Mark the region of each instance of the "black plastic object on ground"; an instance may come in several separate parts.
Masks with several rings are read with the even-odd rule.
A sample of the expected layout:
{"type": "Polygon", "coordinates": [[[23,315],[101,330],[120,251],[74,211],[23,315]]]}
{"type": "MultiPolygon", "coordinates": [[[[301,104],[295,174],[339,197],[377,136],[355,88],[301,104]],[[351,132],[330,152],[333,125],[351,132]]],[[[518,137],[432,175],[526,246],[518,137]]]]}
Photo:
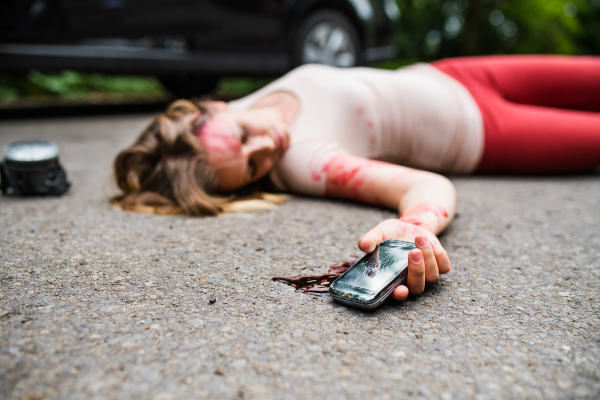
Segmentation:
{"type": "Polygon", "coordinates": [[[65,171],[59,162],[59,148],[54,142],[36,141],[23,141],[15,142],[4,147],[3,151],[4,159],[0,164],[1,189],[3,194],[38,195],[50,195],[59,196],[65,193],[70,187],[65,171]]]}
{"type": "Polygon", "coordinates": [[[409,253],[416,248],[415,243],[397,240],[385,240],[378,245],[373,252],[367,254],[331,284],[329,288],[329,293],[333,300],[349,306],[365,309],[372,309],[381,305],[399,285],[405,285],[408,272],[408,261],[409,253]]]}

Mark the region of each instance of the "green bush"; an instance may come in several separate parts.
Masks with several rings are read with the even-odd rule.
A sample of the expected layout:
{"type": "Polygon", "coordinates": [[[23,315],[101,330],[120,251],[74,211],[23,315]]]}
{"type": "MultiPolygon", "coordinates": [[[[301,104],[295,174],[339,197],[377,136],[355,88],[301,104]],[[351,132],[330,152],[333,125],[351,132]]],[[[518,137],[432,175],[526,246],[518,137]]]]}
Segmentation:
{"type": "MultiPolygon", "coordinates": [[[[496,54],[546,53],[551,54],[600,54],[600,0],[396,0],[402,14],[396,41],[399,51],[398,58],[376,65],[381,68],[393,69],[419,61],[429,61],[445,57],[496,54]]],[[[65,71],[53,74],[31,71],[28,75],[17,76],[0,73],[0,100],[9,101],[22,96],[58,96],[64,98],[76,98],[92,93],[142,94],[154,95],[165,93],[157,78],[145,76],[116,76],[65,71]]],[[[230,98],[242,96],[257,90],[272,80],[260,78],[222,78],[216,90],[216,95],[230,98]]]]}
{"type": "Polygon", "coordinates": [[[156,78],[149,76],[115,76],[109,75],[80,73],[66,70],[55,74],[46,74],[34,70],[25,76],[17,76],[5,74],[0,75],[0,97],[9,100],[21,96],[36,96],[43,95],[67,98],[75,98],[84,96],[90,93],[98,93],[139,94],[158,95],[164,92],[162,85],[156,78]]]}
{"type": "Polygon", "coordinates": [[[445,57],[499,54],[518,54],[535,53],[558,54],[600,54],[600,0],[400,0],[396,0],[402,14],[397,40],[400,58],[427,61],[445,57]]]}

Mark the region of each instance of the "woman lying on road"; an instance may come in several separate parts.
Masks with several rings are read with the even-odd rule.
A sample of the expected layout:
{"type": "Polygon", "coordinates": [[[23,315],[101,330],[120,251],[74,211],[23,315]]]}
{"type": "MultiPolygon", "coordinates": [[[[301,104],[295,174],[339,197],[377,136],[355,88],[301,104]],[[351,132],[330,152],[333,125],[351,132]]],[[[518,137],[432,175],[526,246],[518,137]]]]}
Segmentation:
{"type": "Polygon", "coordinates": [[[436,236],[450,224],[456,209],[456,191],[448,179],[431,171],[456,174],[483,173],[562,173],[584,171],[600,165],[600,57],[516,56],[448,59],[428,64],[419,64],[393,71],[364,68],[340,69],[319,65],[301,66],[249,96],[229,103],[207,102],[196,105],[182,99],[172,104],[166,114],[156,118],[131,147],[121,152],[115,160],[116,180],[123,194],[115,199],[125,210],[152,208],[158,213],[216,214],[227,210],[231,197],[223,197],[262,179],[268,179],[277,189],[294,193],[345,199],[392,208],[399,211],[401,218],[384,220],[358,240],[359,249],[370,253],[381,240],[397,239],[415,242],[418,248],[410,253],[407,284],[396,289],[393,296],[399,300],[422,292],[426,281],[431,282],[450,270],[450,260],[436,236]]]}

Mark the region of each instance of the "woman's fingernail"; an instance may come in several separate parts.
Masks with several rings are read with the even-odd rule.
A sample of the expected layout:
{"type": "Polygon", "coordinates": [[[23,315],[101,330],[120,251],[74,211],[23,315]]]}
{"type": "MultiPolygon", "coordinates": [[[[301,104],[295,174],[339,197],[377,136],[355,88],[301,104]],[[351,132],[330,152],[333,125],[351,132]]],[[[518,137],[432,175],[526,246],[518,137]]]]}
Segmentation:
{"type": "Polygon", "coordinates": [[[358,247],[361,251],[362,249],[362,242],[364,238],[364,236],[361,236],[358,240],[358,247]]]}
{"type": "Polygon", "coordinates": [[[422,253],[419,251],[410,254],[411,259],[414,263],[418,263],[422,262],[423,258],[422,253]]]}
{"type": "Polygon", "coordinates": [[[428,242],[425,236],[417,236],[416,241],[418,246],[422,247],[426,246],[428,242]]]}

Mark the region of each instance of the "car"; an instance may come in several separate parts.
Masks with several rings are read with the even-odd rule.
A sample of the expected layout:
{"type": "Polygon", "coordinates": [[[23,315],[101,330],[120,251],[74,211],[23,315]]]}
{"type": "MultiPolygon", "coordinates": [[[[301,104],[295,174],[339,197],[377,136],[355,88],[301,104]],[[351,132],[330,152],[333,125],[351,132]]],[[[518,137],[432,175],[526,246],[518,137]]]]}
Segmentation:
{"type": "Polygon", "coordinates": [[[395,57],[394,35],[401,14],[394,0],[3,0],[0,10],[0,71],[24,71],[36,69],[45,71],[67,69],[111,73],[153,74],[159,77],[167,88],[179,95],[188,96],[203,93],[214,87],[218,78],[224,76],[273,76],[282,74],[303,63],[321,63],[341,67],[359,66],[395,57]]]}

